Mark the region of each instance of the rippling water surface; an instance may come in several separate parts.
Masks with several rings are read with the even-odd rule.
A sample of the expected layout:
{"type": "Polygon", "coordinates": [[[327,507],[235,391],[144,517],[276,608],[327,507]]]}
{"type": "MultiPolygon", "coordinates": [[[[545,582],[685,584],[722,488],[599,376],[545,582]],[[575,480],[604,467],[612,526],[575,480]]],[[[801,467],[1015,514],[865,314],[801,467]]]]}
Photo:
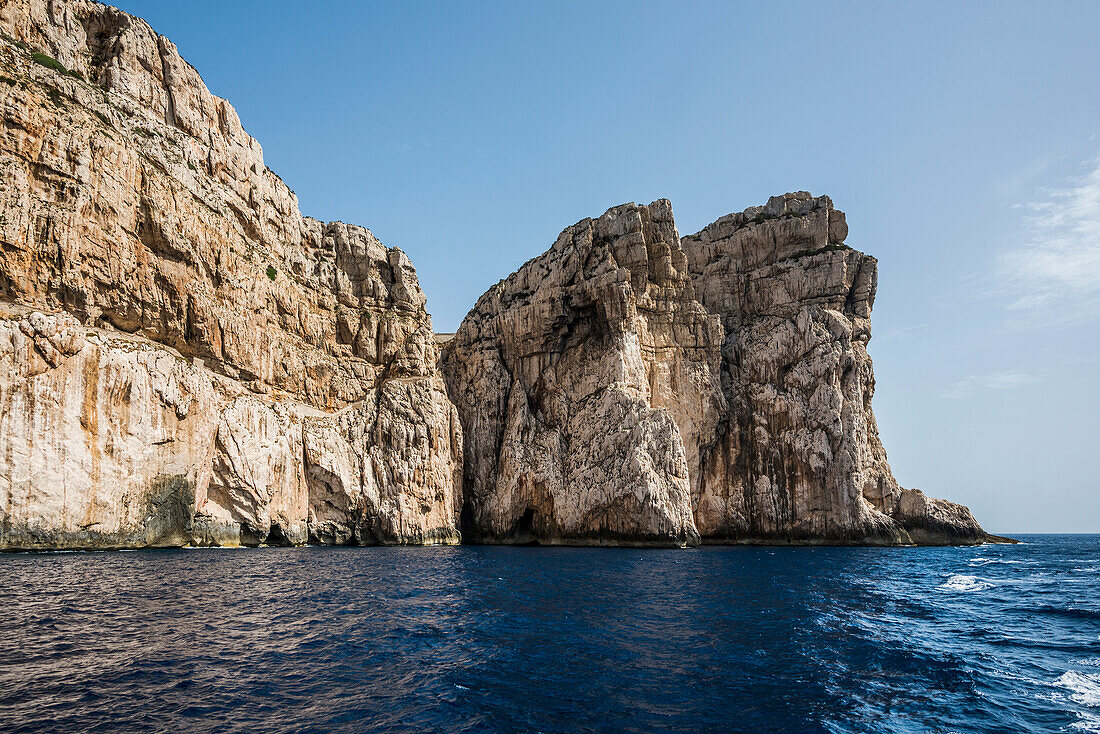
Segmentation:
{"type": "Polygon", "coordinates": [[[969,548],[707,548],[681,551],[488,547],[206,550],[0,555],[0,731],[9,732],[470,732],[566,731],[973,732],[1068,731],[1100,732],[1100,536],[1026,536],[1022,545],[969,548]]]}

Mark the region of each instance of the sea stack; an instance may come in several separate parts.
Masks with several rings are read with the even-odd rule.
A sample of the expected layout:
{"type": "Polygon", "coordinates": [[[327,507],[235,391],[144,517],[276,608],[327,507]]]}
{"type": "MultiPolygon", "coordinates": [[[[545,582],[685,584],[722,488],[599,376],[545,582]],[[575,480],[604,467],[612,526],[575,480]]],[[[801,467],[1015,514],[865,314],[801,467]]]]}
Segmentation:
{"type": "Polygon", "coordinates": [[[463,533],[480,542],[540,542],[578,544],[817,543],[930,544],[979,542],[988,538],[966,508],[899,487],[888,466],[871,407],[875,379],[866,349],[877,280],[876,260],[845,245],[847,222],[828,197],[796,192],[722,218],[693,235],[679,238],[669,201],[619,206],[565,229],[549,250],[486,292],[443,350],[443,366],[450,393],[462,419],[465,441],[463,533]]]}

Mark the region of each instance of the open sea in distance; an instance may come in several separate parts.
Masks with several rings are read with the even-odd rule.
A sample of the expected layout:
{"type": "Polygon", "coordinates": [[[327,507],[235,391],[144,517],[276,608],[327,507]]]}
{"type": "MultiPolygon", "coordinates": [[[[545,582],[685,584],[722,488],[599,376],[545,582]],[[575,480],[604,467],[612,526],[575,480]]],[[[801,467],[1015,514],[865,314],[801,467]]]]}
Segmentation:
{"type": "Polygon", "coordinates": [[[720,547],[680,550],[485,547],[186,550],[0,555],[0,732],[498,732],[1100,732],[1100,535],[1026,535],[1020,545],[938,548],[720,547]]]}

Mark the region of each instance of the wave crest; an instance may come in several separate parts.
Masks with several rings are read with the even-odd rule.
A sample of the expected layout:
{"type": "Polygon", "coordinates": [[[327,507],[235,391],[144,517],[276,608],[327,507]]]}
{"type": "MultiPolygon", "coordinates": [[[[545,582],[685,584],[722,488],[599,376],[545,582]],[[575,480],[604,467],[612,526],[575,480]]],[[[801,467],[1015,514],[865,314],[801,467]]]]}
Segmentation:
{"type": "Polygon", "coordinates": [[[938,588],[949,591],[960,592],[970,592],[979,591],[992,588],[993,584],[986,580],[971,575],[957,574],[952,574],[938,588]]]}

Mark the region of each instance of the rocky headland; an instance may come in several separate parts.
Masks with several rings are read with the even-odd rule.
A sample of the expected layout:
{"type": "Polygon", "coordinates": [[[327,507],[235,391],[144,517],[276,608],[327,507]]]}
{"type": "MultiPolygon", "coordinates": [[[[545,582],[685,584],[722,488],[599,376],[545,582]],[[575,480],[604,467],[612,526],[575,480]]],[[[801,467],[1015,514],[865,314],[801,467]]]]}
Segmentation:
{"type": "Polygon", "coordinates": [[[681,239],[668,201],[619,206],[565,229],[551,248],[482,295],[453,338],[437,339],[414,268],[403,251],[385,246],[363,227],[302,217],[295,194],[270,169],[228,102],[213,95],[171,42],[140,19],[90,0],[9,0],[0,6],[0,485],[0,549],[110,548],[196,545],[506,543],[673,545],[762,542],[909,544],[972,543],[990,540],[966,508],[899,486],[891,473],[870,406],[875,381],[866,349],[877,278],[875,259],[845,246],[846,220],[829,199],[802,192],[776,197],[681,239]]]}
{"type": "Polygon", "coordinates": [[[406,254],[384,246],[365,228],[302,217],[295,194],[264,163],[261,146],[246,133],[231,105],[211,93],[170,42],[139,19],[97,2],[7,1],[0,10],[0,115],[0,298],[8,304],[0,332],[0,546],[34,548],[205,544],[396,543],[457,542],[456,516],[461,488],[461,435],[456,411],[446,396],[424,295],[406,254]]]}
{"type": "Polygon", "coordinates": [[[679,237],[669,201],[616,207],[564,230],[550,249],[486,292],[444,348],[442,362],[450,394],[462,418],[465,452],[462,533],[476,542],[539,542],[593,544],[802,543],[917,544],[976,542],[988,539],[967,508],[898,486],[889,468],[871,407],[875,379],[866,349],[877,280],[876,260],[843,244],[848,232],[845,217],[827,198],[800,192],[771,198],[766,205],[723,217],[694,235],[679,237]]]}

